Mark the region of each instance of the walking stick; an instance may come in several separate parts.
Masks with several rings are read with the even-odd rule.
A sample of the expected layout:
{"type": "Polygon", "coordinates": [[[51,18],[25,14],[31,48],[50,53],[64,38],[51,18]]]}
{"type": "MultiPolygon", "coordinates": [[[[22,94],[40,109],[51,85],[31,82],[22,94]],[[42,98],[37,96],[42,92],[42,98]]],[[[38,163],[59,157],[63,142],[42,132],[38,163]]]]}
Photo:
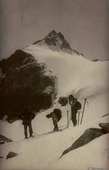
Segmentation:
{"type": "Polygon", "coordinates": [[[80,111],[78,111],[78,124],[79,126],[79,121],[80,115],[80,111]]]}
{"type": "Polygon", "coordinates": [[[70,111],[67,111],[67,128],[69,128],[69,124],[68,115],[69,115],[68,112],[70,111]]]}
{"type": "Polygon", "coordinates": [[[88,98],[83,99],[85,100],[84,103],[82,115],[81,119],[81,123],[79,124],[83,124],[82,123],[84,112],[87,99],[88,98]]]}

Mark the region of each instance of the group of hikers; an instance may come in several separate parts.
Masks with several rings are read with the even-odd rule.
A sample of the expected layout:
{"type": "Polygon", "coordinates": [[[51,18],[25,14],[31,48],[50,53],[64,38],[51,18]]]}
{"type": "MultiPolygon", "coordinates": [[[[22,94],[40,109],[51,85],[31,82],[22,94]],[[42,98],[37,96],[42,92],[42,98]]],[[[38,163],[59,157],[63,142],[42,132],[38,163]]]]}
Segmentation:
{"type": "MultiPolygon", "coordinates": [[[[29,128],[29,133],[30,137],[33,137],[32,121],[35,117],[35,114],[32,112],[27,110],[29,109],[25,108],[25,111],[20,115],[19,119],[23,120],[22,121],[23,126],[24,124],[24,132],[25,138],[28,138],[27,128],[29,128]]],[[[77,121],[77,111],[81,109],[81,104],[77,99],[72,96],[74,95],[69,95],[69,103],[71,107],[71,119],[74,127],[75,125],[76,127],[77,121]]],[[[54,131],[58,131],[59,130],[58,123],[62,116],[61,111],[62,110],[58,109],[55,108],[51,113],[46,115],[47,118],[52,118],[53,123],[54,127],[54,131]]]]}

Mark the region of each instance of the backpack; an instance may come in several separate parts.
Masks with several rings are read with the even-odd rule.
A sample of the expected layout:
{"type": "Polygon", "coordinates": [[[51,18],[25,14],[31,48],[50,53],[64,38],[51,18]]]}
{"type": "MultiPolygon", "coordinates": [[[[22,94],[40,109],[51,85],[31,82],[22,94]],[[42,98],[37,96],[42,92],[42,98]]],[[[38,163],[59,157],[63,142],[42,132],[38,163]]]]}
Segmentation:
{"type": "Polygon", "coordinates": [[[80,110],[82,107],[81,103],[78,101],[77,102],[75,106],[77,110],[80,110]]]}
{"type": "Polygon", "coordinates": [[[35,116],[36,115],[31,112],[26,111],[22,113],[21,116],[22,121],[23,119],[23,124],[26,123],[30,123],[32,119],[34,119],[35,116]]]}
{"type": "Polygon", "coordinates": [[[62,114],[60,113],[62,113],[60,109],[54,109],[53,111],[56,115],[58,119],[59,122],[62,117],[62,114]]]}

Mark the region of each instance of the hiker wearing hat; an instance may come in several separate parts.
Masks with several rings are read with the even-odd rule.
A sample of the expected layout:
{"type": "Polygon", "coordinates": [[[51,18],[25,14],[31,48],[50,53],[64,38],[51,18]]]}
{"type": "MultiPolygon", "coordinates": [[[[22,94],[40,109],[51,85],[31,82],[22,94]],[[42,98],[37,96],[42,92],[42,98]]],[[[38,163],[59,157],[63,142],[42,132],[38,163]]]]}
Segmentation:
{"type": "Polygon", "coordinates": [[[62,116],[61,114],[61,110],[59,109],[54,109],[53,112],[49,113],[51,114],[46,115],[47,118],[52,118],[53,123],[54,127],[54,131],[58,131],[59,130],[58,125],[58,123],[62,116]]]}
{"type": "Polygon", "coordinates": [[[25,138],[28,138],[27,131],[27,126],[29,129],[29,134],[31,138],[33,133],[32,124],[32,119],[34,119],[35,115],[33,112],[28,111],[27,107],[26,109],[25,107],[25,111],[21,114],[19,118],[22,120],[22,124],[24,125],[24,132],[25,138]]]}
{"type": "Polygon", "coordinates": [[[77,111],[81,109],[81,103],[77,101],[77,99],[72,96],[74,95],[69,95],[69,103],[71,106],[71,119],[74,126],[76,126],[77,122],[77,117],[76,119],[77,115],[77,111]]]}

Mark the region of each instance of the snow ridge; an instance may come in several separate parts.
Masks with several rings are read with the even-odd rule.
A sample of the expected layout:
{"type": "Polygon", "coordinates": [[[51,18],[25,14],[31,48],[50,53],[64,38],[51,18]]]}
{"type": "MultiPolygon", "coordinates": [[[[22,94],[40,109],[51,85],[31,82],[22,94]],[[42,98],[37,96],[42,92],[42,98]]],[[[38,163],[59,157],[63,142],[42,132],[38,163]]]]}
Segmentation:
{"type": "Polygon", "coordinates": [[[81,55],[80,53],[75,50],[73,50],[70,46],[70,45],[65,39],[62,33],[60,32],[58,33],[54,30],[50,32],[44,39],[40,40],[37,41],[32,44],[35,45],[41,45],[41,46],[45,45],[50,49],[54,51],[59,51],[61,50],[70,54],[76,53],[75,54],[81,55]]]}

